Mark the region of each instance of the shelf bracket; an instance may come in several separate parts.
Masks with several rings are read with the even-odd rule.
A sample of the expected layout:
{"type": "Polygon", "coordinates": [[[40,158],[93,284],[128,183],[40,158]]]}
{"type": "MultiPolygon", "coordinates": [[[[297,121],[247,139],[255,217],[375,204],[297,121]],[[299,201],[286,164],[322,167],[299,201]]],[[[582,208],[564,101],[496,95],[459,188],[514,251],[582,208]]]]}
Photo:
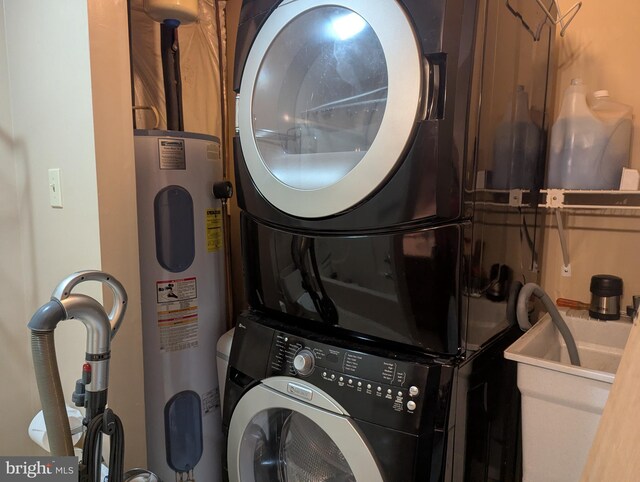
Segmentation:
{"type": "Polygon", "coordinates": [[[562,208],[564,204],[564,190],[560,189],[548,189],[546,199],[546,207],[555,209],[562,208]]]}
{"type": "Polygon", "coordinates": [[[523,205],[523,190],[521,189],[511,189],[509,192],[509,206],[514,207],[522,207],[523,205]]]}

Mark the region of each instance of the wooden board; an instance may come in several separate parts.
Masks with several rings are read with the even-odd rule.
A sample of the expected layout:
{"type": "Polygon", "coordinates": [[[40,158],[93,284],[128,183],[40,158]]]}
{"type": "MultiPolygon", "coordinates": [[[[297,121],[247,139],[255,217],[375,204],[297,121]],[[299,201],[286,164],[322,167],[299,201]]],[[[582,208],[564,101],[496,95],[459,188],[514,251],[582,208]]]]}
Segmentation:
{"type": "Polygon", "coordinates": [[[606,481],[625,482],[640,481],[640,326],[636,317],[609,397],[605,406],[603,414],[581,478],[581,482],[601,482],[606,481]]]}

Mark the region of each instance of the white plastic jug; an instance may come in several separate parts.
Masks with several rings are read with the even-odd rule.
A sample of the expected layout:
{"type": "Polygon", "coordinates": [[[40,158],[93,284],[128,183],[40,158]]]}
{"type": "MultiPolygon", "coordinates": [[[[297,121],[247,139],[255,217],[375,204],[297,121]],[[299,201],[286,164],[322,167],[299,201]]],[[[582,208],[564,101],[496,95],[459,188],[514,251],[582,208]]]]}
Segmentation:
{"type": "Polygon", "coordinates": [[[594,93],[595,101],[591,109],[587,103],[586,88],[580,79],[573,79],[564,94],[561,110],[558,118],[552,129],[547,185],[549,188],[614,190],[619,188],[622,168],[629,165],[632,125],[632,107],[611,101],[606,90],[594,93]]]}
{"type": "Polygon", "coordinates": [[[492,178],[490,184],[493,189],[511,189],[515,188],[528,189],[535,189],[540,155],[540,129],[531,119],[529,112],[528,94],[522,85],[518,85],[515,94],[509,102],[503,119],[496,127],[494,142],[492,178]]]}

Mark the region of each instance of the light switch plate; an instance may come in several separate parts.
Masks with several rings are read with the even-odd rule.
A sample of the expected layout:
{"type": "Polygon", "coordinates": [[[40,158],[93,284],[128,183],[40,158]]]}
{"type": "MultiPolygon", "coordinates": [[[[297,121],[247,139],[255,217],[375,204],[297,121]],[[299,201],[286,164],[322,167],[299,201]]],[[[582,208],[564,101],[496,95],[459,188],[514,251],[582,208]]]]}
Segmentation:
{"type": "Polygon", "coordinates": [[[61,183],[60,174],[60,168],[48,169],[48,175],[49,195],[50,203],[51,207],[58,208],[63,208],[62,199],[61,183]]]}

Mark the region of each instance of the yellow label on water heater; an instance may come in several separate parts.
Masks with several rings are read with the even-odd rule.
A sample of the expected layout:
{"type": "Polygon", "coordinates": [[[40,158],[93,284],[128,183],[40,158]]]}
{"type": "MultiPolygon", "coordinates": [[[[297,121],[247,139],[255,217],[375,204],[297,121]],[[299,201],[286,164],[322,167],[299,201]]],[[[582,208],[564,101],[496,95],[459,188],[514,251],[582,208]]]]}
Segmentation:
{"type": "Polygon", "coordinates": [[[215,252],[221,249],[223,245],[222,226],[222,213],[220,209],[206,209],[206,230],[207,252],[215,252]]]}

